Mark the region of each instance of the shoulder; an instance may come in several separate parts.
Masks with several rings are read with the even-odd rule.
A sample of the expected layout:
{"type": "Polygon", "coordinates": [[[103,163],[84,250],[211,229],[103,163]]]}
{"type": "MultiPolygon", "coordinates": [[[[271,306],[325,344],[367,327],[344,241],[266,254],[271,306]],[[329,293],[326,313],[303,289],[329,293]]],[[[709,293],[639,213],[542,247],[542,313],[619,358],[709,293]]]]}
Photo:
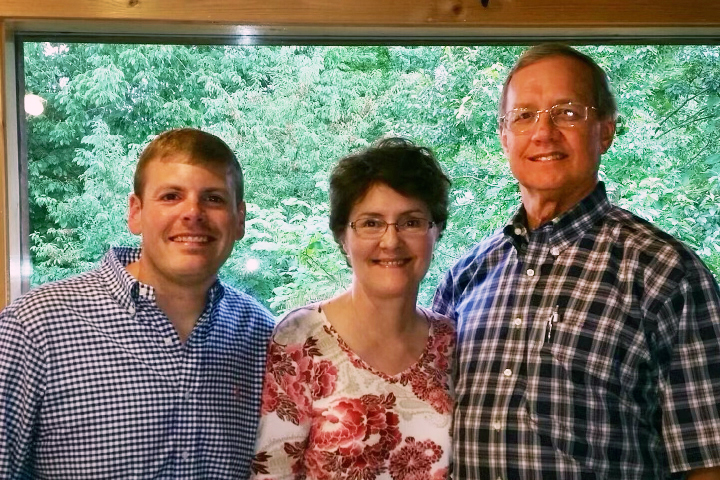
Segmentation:
{"type": "Polygon", "coordinates": [[[456,324],[455,320],[450,317],[424,307],[418,307],[425,316],[436,331],[448,331],[454,333],[456,324]]]}
{"type": "Polygon", "coordinates": [[[320,303],[313,303],[293,310],[286,314],[279,322],[275,328],[273,336],[276,342],[284,344],[288,344],[301,342],[310,337],[316,336],[318,332],[323,330],[326,325],[325,317],[320,303]]]}
{"type": "Polygon", "coordinates": [[[426,309],[421,306],[421,311],[425,314],[431,326],[436,343],[440,339],[447,339],[447,344],[454,344],[454,341],[456,333],[456,322],[452,318],[437,312],[426,309]]]}
{"type": "Polygon", "coordinates": [[[438,292],[445,297],[453,292],[461,292],[475,282],[481,281],[487,274],[499,265],[504,263],[512,247],[511,243],[507,240],[503,231],[499,230],[472,247],[456,261],[454,265],[448,270],[438,288],[438,292]]]}
{"type": "Polygon", "coordinates": [[[481,264],[487,259],[492,256],[503,256],[506,248],[511,246],[507,241],[505,235],[502,230],[498,230],[472,247],[463,255],[457,261],[451,269],[458,270],[470,268],[481,264]]]}
{"type": "Polygon", "coordinates": [[[28,325],[40,324],[56,320],[58,316],[66,316],[70,310],[69,306],[74,308],[91,303],[97,308],[101,308],[105,303],[114,304],[114,299],[108,293],[96,269],[78,276],[38,286],[15,300],[3,310],[2,316],[7,317],[11,316],[28,325]]]}
{"type": "Polygon", "coordinates": [[[257,300],[251,296],[233,287],[223,284],[224,291],[222,299],[219,304],[219,309],[222,316],[240,320],[241,322],[260,329],[264,331],[271,332],[275,325],[275,319],[271,312],[257,300]]]}
{"type": "Polygon", "coordinates": [[[697,275],[710,275],[709,271],[697,254],[689,247],[681,241],[651,223],[620,207],[614,206],[606,215],[604,228],[607,229],[615,248],[622,248],[622,256],[637,263],[638,267],[663,272],[663,276],[676,279],[689,276],[693,277],[697,275]]]}

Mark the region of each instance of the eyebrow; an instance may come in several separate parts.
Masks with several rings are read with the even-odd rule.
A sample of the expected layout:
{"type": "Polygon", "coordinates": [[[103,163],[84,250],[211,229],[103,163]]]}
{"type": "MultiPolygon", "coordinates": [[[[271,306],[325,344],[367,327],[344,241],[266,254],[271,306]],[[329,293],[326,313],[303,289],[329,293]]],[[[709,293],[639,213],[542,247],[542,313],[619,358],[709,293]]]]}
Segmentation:
{"type": "MultiPolygon", "coordinates": [[[[553,101],[554,103],[547,108],[558,105],[563,104],[572,103],[585,104],[587,103],[583,101],[578,99],[565,98],[561,98],[553,101]]],[[[528,102],[529,103],[519,104],[519,105],[509,109],[509,110],[520,109],[531,109],[529,110],[537,109],[532,103],[528,102]]]]}
{"type": "MultiPolygon", "coordinates": [[[[159,193],[170,190],[173,191],[184,191],[188,190],[188,188],[175,184],[160,184],[154,189],[152,193],[159,193]]],[[[211,193],[218,193],[227,194],[231,192],[230,188],[222,187],[224,188],[214,187],[202,189],[199,191],[204,194],[211,193]]]]}
{"type": "MultiPolygon", "coordinates": [[[[398,213],[398,217],[414,214],[425,214],[425,212],[421,209],[411,209],[413,210],[408,210],[398,213]]],[[[368,216],[385,217],[385,214],[384,214],[377,212],[361,212],[357,215],[362,216],[368,216]]]]}

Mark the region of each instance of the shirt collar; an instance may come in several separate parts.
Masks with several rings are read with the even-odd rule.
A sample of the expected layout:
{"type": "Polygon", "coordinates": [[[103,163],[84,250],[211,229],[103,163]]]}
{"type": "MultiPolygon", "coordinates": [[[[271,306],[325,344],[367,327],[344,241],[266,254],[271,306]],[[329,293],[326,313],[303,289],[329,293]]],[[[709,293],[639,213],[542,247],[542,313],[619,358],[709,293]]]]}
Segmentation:
{"type": "MultiPolygon", "coordinates": [[[[105,279],[109,291],[115,298],[119,305],[134,314],[137,300],[142,298],[155,304],[155,289],[150,285],[140,282],[127,271],[127,265],[139,260],[141,253],[141,249],[137,247],[112,247],[106,254],[100,267],[101,273],[105,279]]],[[[217,279],[208,291],[208,302],[213,312],[224,296],[225,290],[221,282],[217,279]]]]}
{"type": "MultiPolygon", "coordinates": [[[[604,182],[599,182],[590,194],[569,210],[559,215],[550,221],[540,226],[537,230],[549,231],[549,243],[561,251],[574,242],[590,228],[606,215],[612,207],[607,197],[604,182]]],[[[527,218],[525,208],[521,205],[517,212],[506,225],[503,230],[504,234],[516,247],[520,244],[528,241],[529,235],[527,225],[527,218]]]]}

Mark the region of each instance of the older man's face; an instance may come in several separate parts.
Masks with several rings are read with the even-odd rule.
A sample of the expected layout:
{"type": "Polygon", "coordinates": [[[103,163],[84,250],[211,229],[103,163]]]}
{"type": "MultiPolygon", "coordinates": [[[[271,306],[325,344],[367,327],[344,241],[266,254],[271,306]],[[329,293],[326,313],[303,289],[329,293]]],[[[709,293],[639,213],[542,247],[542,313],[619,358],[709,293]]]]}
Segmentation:
{"type": "MultiPolygon", "coordinates": [[[[596,111],[590,108],[587,120],[572,127],[559,127],[553,123],[549,113],[541,113],[537,123],[524,132],[516,134],[505,125],[501,128],[501,142],[514,176],[518,179],[524,197],[531,196],[536,200],[560,201],[563,206],[560,211],[566,211],[592,191],[596,184],[600,156],[610,147],[614,133],[614,119],[599,119],[596,111]]],[[[589,68],[578,60],[568,57],[556,56],[546,58],[517,71],[509,83],[507,94],[505,112],[518,108],[526,108],[532,110],[546,110],[556,105],[570,102],[595,107],[592,92],[592,80],[589,68]]]]}

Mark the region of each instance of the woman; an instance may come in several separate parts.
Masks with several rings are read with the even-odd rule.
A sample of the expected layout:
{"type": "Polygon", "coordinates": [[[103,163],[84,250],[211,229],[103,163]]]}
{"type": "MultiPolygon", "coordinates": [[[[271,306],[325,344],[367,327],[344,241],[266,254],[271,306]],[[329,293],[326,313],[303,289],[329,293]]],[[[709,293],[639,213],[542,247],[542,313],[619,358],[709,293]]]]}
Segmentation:
{"type": "Polygon", "coordinates": [[[368,149],[341,159],[332,172],[330,184],[330,228],[353,270],[351,289],[334,298],[293,311],[278,324],[269,348],[261,418],[253,467],[253,478],[370,479],[418,480],[447,478],[450,454],[451,390],[449,371],[454,341],[454,327],[450,321],[416,305],[419,285],[429,266],[435,244],[447,222],[449,181],[430,151],[401,138],[389,138],[368,149]]]}

